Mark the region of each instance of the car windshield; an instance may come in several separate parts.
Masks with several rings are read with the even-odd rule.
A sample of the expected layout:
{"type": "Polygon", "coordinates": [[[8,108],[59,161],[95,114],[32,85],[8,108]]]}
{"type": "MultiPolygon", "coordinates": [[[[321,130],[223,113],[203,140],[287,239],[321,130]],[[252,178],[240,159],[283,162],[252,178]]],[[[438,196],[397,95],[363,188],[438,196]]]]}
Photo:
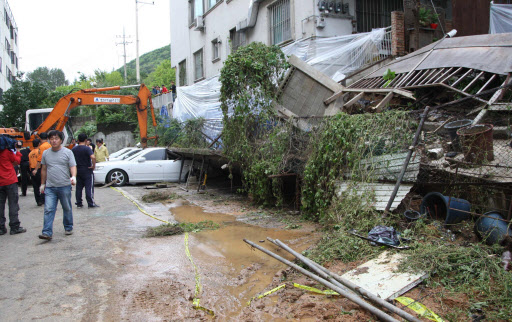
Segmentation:
{"type": "Polygon", "coordinates": [[[132,156],[139,153],[141,150],[136,149],[131,151],[130,151],[124,154],[119,158],[122,160],[126,160],[130,158],[132,156]]]}
{"type": "Polygon", "coordinates": [[[132,160],[137,157],[141,154],[145,152],[144,150],[139,150],[141,151],[138,151],[132,155],[124,159],[125,161],[132,160]]]}
{"type": "Polygon", "coordinates": [[[125,154],[131,150],[133,149],[131,148],[124,148],[116,152],[111,154],[110,156],[113,157],[117,157],[122,155],[125,154]]]}

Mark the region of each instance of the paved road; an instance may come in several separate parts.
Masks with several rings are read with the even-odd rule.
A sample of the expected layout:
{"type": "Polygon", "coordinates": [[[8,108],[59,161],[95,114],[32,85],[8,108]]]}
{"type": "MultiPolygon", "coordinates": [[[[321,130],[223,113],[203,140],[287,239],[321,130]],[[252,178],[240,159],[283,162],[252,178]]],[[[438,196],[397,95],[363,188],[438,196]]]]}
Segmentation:
{"type": "MultiPolygon", "coordinates": [[[[20,222],[27,230],[25,234],[0,236],[0,320],[5,321],[34,320],[57,321],[82,320],[89,321],[118,320],[122,309],[116,305],[119,291],[114,290],[118,278],[129,273],[128,269],[135,259],[129,253],[128,248],[139,240],[146,227],[162,223],[141,215],[138,209],[128,200],[117,192],[109,188],[97,189],[95,198],[100,208],[90,209],[86,207],[81,209],[73,208],[75,234],[65,237],[60,206],[56,216],[53,240],[49,242],[38,239],[43,223],[43,208],[36,206],[31,188],[27,197],[20,197],[20,222]]],[[[167,221],[170,215],[167,209],[157,212],[167,221]]]]}

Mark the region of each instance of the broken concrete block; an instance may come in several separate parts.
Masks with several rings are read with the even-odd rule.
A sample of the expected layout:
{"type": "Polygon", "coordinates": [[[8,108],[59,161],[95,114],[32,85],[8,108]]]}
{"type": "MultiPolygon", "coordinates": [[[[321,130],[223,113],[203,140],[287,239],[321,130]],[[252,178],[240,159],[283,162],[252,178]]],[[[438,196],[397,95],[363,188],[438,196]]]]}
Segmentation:
{"type": "Polygon", "coordinates": [[[444,154],[444,149],[442,148],[433,148],[428,150],[428,154],[429,158],[436,160],[440,159],[444,154]]]}

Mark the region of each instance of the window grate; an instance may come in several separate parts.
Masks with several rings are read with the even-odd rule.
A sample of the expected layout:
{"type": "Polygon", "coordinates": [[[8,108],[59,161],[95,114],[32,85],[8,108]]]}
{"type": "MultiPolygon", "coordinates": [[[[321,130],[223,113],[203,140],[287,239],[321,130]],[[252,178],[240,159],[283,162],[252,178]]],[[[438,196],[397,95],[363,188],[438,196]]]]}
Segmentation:
{"type": "Polygon", "coordinates": [[[368,32],[375,28],[383,28],[391,25],[391,11],[403,11],[403,0],[357,0],[356,5],[357,32],[368,32]]]}
{"type": "Polygon", "coordinates": [[[271,43],[275,45],[291,39],[292,39],[291,33],[291,29],[290,0],[280,0],[275,3],[269,7],[270,25],[270,29],[271,43]]]}
{"type": "Polygon", "coordinates": [[[194,80],[196,80],[200,79],[204,77],[203,70],[203,51],[202,49],[194,53],[194,80]]]}
{"type": "Polygon", "coordinates": [[[179,85],[182,86],[186,86],[187,84],[187,75],[186,64],[186,60],[183,60],[183,61],[179,63],[179,85]]]}

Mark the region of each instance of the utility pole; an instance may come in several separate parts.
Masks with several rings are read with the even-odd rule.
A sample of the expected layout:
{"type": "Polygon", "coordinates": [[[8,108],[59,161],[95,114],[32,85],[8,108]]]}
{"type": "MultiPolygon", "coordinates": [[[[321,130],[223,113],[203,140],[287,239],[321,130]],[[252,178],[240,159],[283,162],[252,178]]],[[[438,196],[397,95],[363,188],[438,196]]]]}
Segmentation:
{"type": "Polygon", "coordinates": [[[136,6],[136,75],[137,83],[140,84],[140,74],[139,55],[139,46],[138,27],[138,5],[139,3],[144,4],[149,4],[154,5],[154,1],[150,3],[148,2],[144,2],[137,0],[135,0],[136,6]]]}
{"type": "MultiPolygon", "coordinates": [[[[116,36],[116,38],[121,38],[122,36],[123,41],[119,43],[116,43],[116,46],[122,44],[123,46],[124,68],[124,79],[126,84],[127,82],[127,69],[126,62],[127,58],[126,51],[126,44],[129,44],[133,42],[130,42],[126,41],[125,30],[124,26],[123,29],[123,35],[121,36],[116,36]]],[[[132,36],[128,36],[129,39],[132,36]]]]}

